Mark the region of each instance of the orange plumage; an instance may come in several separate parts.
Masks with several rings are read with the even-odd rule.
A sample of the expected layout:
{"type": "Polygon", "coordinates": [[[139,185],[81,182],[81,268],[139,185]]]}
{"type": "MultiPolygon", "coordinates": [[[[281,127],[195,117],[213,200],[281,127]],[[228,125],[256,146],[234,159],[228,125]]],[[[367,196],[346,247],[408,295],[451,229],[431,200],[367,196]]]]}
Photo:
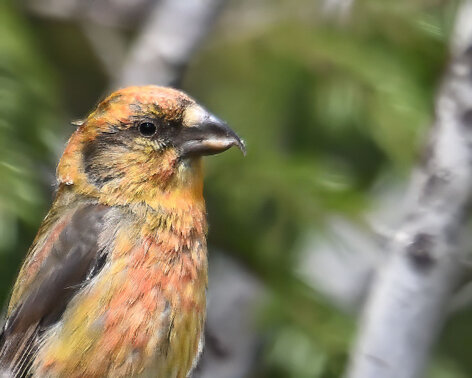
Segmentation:
{"type": "Polygon", "coordinates": [[[234,132],[181,91],[155,86],[123,88],[105,99],[74,133],[70,139],[57,169],[59,187],[54,202],[35,239],[16,282],[8,309],[7,319],[0,337],[0,372],[19,378],[30,374],[34,377],[187,377],[198,356],[201,346],[205,316],[207,276],[206,224],[201,156],[222,152],[234,145],[244,151],[244,145],[234,132]]]}

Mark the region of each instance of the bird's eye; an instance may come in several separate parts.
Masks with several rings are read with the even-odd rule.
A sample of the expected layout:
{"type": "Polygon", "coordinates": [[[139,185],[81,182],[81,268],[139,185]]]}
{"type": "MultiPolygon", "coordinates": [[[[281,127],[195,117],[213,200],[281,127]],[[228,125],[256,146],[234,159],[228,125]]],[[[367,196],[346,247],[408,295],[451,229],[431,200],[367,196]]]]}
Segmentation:
{"type": "Polygon", "coordinates": [[[147,121],[148,122],[143,122],[139,124],[139,131],[143,136],[148,137],[152,136],[156,133],[157,129],[154,123],[147,121]]]}

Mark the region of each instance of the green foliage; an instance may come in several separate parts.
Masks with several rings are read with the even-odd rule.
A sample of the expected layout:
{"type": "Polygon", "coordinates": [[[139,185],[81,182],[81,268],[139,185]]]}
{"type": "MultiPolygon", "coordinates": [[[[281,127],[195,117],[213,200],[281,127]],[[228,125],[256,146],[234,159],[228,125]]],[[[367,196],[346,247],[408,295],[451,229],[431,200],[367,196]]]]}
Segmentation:
{"type": "Polygon", "coordinates": [[[54,88],[54,82],[50,68],[45,62],[37,48],[28,25],[13,8],[6,3],[1,3],[0,9],[0,184],[0,283],[3,290],[0,296],[2,302],[16,272],[16,266],[23,257],[26,249],[30,243],[39,223],[40,217],[45,208],[45,200],[48,192],[45,187],[44,166],[52,163],[52,151],[57,149],[58,141],[52,129],[57,125],[57,98],[54,88]]]}
{"type": "MultiPolygon", "coordinates": [[[[244,37],[216,37],[210,47],[199,55],[187,75],[186,88],[224,118],[247,140],[248,154],[243,162],[235,151],[208,162],[207,195],[211,228],[210,241],[223,249],[232,251],[262,277],[273,292],[273,307],[266,311],[272,315],[262,321],[270,338],[263,365],[257,376],[338,377],[342,374],[353,332],[353,320],[340,314],[311,289],[298,284],[295,269],[297,257],[294,246],[302,231],[313,228],[322,233],[326,217],[338,212],[353,217],[369,205],[369,192],[379,177],[388,173],[402,177],[411,167],[422,145],[426,127],[432,122],[434,93],[447,58],[447,40],[455,9],[452,3],[365,1],[357,1],[347,24],[328,22],[321,15],[294,20],[289,17],[244,32],[244,37]]],[[[298,10],[309,9],[308,2],[300,1],[298,10]]]]}

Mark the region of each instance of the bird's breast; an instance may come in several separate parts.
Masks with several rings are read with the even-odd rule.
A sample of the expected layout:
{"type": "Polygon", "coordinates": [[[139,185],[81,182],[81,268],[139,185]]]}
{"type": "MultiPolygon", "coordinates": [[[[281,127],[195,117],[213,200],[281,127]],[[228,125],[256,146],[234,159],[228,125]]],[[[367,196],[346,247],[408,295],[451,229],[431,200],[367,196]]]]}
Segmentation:
{"type": "Polygon", "coordinates": [[[62,377],[108,377],[145,376],[182,378],[187,375],[198,353],[205,318],[207,275],[207,261],[205,233],[201,227],[191,227],[182,219],[179,225],[169,221],[162,221],[157,228],[147,223],[138,226],[130,222],[121,222],[119,227],[110,234],[108,260],[100,273],[80,291],[67,307],[61,322],[47,333],[44,343],[38,354],[36,370],[39,376],[62,377]]]}

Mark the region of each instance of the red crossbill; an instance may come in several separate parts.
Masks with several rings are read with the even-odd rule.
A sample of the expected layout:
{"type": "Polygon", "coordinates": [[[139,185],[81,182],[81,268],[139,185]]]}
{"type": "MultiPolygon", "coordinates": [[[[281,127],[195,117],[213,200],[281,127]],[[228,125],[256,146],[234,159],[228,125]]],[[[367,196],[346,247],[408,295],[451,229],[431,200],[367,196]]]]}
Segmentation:
{"type": "Polygon", "coordinates": [[[222,152],[235,145],[244,152],[244,144],[226,124],[210,114],[184,93],[173,89],[154,86],[126,88],[113,93],[99,105],[71,136],[57,168],[58,190],[51,208],[43,222],[26,258],[14,287],[0,339],[0,375],[19,377],[186,377],[194,366],[201,349],[205,315],[207,278],[206,215],[202,189],[203,185],[201,156],[222,152]]]}

